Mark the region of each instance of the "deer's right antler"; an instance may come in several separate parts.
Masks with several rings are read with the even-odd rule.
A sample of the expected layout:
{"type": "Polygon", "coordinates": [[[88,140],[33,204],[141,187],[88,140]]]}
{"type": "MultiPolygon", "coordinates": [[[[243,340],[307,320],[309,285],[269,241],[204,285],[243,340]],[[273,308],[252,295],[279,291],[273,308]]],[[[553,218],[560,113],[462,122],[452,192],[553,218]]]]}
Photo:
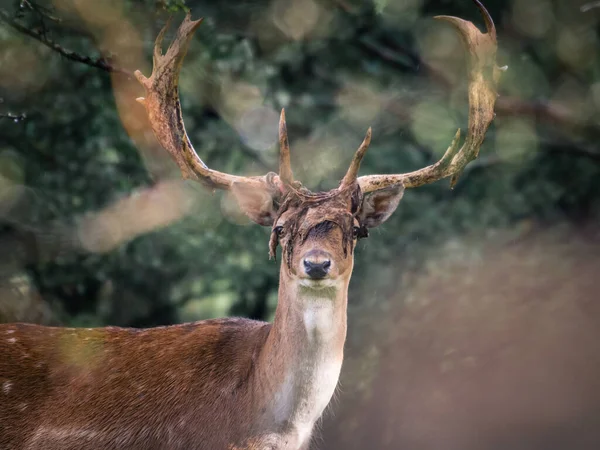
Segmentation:
{"type": "Polygon", "coordinates": [[[171,155],[178,165],[184,178],[198,181],[213,189],[230,189],[234,183],[241,183],[249,187],[283,191],[286,185],[293,182],[284,112],[282,111],[280,123],[281,160],[280,175],[270,173],[264,176],[245,177],[228,174],[211,169],[203,162],[194,149],[185,130],[179,98],[178,80],[182,64],[192,38],[202,19],[193,21],[189,12],[179,28],[173,41],[164,55],[162,51],[163,38],[169,26],[168,22],[158,35],[154,46],[153,69],[151,76],[147,78],[137,69],[135,75],[146,91],[146,96],[136,99],[145,106],[154,133],[159,142],[171,155]]]}

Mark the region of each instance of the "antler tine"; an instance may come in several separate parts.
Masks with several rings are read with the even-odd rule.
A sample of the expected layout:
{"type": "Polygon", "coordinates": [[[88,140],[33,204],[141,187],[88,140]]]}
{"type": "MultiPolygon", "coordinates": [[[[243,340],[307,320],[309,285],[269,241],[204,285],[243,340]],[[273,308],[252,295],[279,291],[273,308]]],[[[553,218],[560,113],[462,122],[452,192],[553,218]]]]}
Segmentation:
{"type": "Polygon", "coordinates": [[[370,126],[363,141],[357,150],[350,165],[346,174],[342,180],[339,189],[343,189],[355,183],[356,182],[361,162],[370,144],[371,140],[372,130],[370,126]]]}
{"type": "Polygon", "coordinates": [[[463,144],[459,150],[460,128],[457,132],[450,146],[442,158],[435,164],[413,172],[402,174],[378,175],[364,176],[357,179],[363,192],[370,192],[395,184],[402,184],[407,188],[416,187],[436,181],[451,176],[451,188],[455,185],[465,166],[471,161],[478,157],[479,150],[489,126],[494,117],[494,107],[497,96],[496,86],[501,72],[507,68],[497,68],[496,63],[496,53],[497,49],[496,32],[493,22],[488,12],[478,0],[473,0],[481,12],[485,21],[487,32],[482,34],[472,23],[456,17],[448,16],[438,16],[434,18],[449,22],[457,29],[468,54],[469,72],[469,84],[468,88],[469,110],[468,132],[463,144]]]}
{"type": "Polygon", "coordinates": [[[495,43],[496,39],[496,29],[493,20],[491,16],[487,10],[479,0],[473,0],[483,16],[486,27],[486,30],[495,43]]]}
{"type": "Polygon", "coordinates": [[[236,176],[210,169],[197,154],[192,145],[186,132],[182,117],[178,88],[179,74],[182,64],[192,38],[202,19],[192,21],[189,11],[179,27],[175,38],[168,48],[165,54],[162,53],[162,41],[169,25],[169,21],[159,33],[155,42],[153,61],[153,70],[151,76],[147,78],[138,69],[134,74],[145,89],[146,97],[137,99],[146,109],[152,129],[161,146],[169,152],[178,165],[184,178],[198,181],[213,189],[229,189],[235,183],[242,183],[259,187],[263,187],[270,184],[267,177],[250,177],[236,176]]]}
{"type": "MultiPolygon", "coordinates": [[[[169,16],[165,24],[161,29],[155,40],[153,56],[153,66],[157,67],[163,54],[162,52],[162,48],[165,34],[170,27],[172,18],[173,17],[169,16]]],[[[203,19],[202,18],[198,20],[200,23],[203,19]]]]}
{"type": "Polygon", "coordinates": [[[291,161],[289,144],[287,132],[287,128],[285,115],[285,111],[283,108],[280,115],[279,130],[280,153],[279,172],[279,176],[282,181],[288,185],[292,185],[294,180],[293,177],[293,173],[291,167],[291,161]]]}

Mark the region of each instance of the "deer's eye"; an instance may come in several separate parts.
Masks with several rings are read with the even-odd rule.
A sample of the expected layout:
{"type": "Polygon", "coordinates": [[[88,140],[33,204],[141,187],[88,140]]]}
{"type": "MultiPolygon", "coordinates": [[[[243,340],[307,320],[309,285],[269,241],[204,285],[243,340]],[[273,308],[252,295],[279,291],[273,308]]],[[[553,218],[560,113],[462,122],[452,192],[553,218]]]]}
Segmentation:
{"type": "Polygon", "coordinates": [[[361,229],[357,226],[354,226],[353,229],[353,238],[356,239],[359,237],[361,229]]]}
{"type": "Polygon", "coordinates": [[[284,230],[283,226],[276,226],[274,229],[274,233],[279,237],[283,235],[284,230]]]}

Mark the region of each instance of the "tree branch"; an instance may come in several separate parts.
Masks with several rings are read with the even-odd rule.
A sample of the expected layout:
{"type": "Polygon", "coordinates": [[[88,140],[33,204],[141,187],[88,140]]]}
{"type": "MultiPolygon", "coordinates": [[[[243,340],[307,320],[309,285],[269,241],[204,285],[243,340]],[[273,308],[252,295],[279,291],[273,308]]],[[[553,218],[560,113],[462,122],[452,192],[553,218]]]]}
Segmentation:
{"type": "Polygon", "coordinates": [[[113,65],[105,58],[93,58],[79,54],[73,51],[66,49],[60,45],[46,37],[44,34],[30,29],[16,21],[4,10],[0,10],[0,19],[16,30],[31,37],[70,60],[103,70],[110,73],[120,73],[133,79],[133,73],[126,69],[113,65]]]}
{"type": "Polygon", "coordinates": [[[26,8],[33,12],[42,20],[47,19],[53,22],[57,23],[61,23],[62,21],[61,19],[51,14],[51,9],[47,8],[48,7],[41,6],[36,3],[29,0],[21,0],[19,9],[22,10],[26,8]]]}
{"type": "Polygon", "coordinates": [[[25,113],[20,114],[16,114],[9,112],[7,113],[0,113],[0,119],[10,119],[14,121],[15,122],[19,122],[26,119],[27,117],[25,113]]]}
{"type": "Polygon", "coordinates": [[[579,9],[583,12],[587,12],[595,8],[600,8],[600,1],[594,1],[596,2],[592,2],[582,5],[579,9]]]}

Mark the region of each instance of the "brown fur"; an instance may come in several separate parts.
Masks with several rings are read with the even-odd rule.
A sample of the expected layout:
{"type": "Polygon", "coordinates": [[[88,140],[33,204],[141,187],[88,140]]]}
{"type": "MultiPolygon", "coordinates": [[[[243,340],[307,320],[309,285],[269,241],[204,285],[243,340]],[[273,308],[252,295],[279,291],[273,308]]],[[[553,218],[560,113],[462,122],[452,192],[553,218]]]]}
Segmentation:
{"type": "Polygon", "coordinates": [[[51,328],[20,324],[0,326],[0,382],[3,388],[0,410],[0,449],[90,449],[195,448],[224,448],[248,433],[249,421],[240,421],[241,417],[258,416],[261,398],[248,389],[254,375],[254,366],[270,329],[270,325],[241,319],[222,319],[144,330],[118,328],[91,329],[51,328]],[[218,423],[220,427],[206,425],[218,423]]]}
{"type": "Polygon", "coordinates": [[[294,420],[316,388],[308,378],[298,377],[294,388],[296,393],[287,420],[274,419],[273,405],[288,373],[299,373],[320,363],[312,359],[324,350],[333,363],[341,364],[346,331],[347,289],[353,266],[352,235],[359,209],[356,199],[362,198],[356,188],[333,194],[312,194],[306,191],[288,196],[278,211],[278,222],[286,229],[281,237],[282,252],[289,257],[282,266],[277,312],[273,325],[244,319],[219,319],[151,329],[132,329],[112,327],[95,329],[55,328],[21,324],[0,324],[0,448],[4,450],[135,449],[192,449],[259,448],[296,449],[309,444],[295,440],[294,420]],[[336,332],[327,342],[316,342],[307,334],[304,313],[307,306],[297,280],[308,277],[300,273],[303,255],[316,248],[330,256],[333,265],[328,279],[338,282],[332,301],[336,332]]]}

